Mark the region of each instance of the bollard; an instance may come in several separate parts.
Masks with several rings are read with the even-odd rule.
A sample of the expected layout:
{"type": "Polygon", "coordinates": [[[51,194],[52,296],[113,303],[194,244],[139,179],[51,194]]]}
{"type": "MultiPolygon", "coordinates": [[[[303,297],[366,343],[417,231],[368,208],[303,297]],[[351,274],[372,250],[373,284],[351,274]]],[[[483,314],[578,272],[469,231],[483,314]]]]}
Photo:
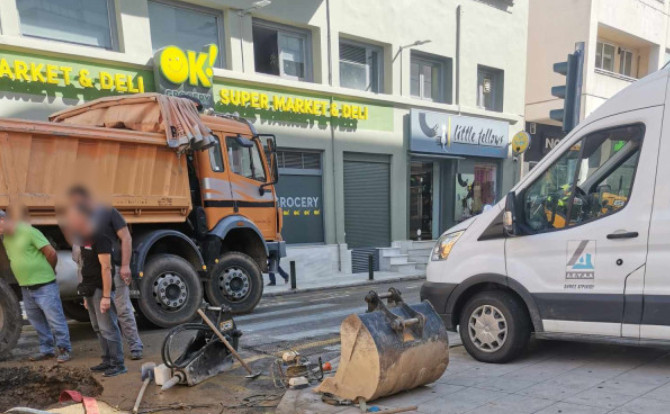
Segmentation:
{"type": "Polygon", "coordinates": [[[368,257],[368,266],[369,280],[374,280],[374,257],[371,253],[368,257]]]}
{"type": "Polygon", "coordinates": [[[290,261],[290,279],[291,289],[294,290],[297,288],[296,273],[296,266],[295,261],[290,261]]]}

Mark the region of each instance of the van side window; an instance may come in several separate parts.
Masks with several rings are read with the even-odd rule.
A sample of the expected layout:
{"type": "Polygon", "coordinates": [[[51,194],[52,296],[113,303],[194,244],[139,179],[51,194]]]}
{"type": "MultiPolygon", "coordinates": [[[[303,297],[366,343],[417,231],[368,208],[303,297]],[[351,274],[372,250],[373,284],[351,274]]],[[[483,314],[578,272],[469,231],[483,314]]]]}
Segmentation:
{"type": "Polygon", "coordinates": [[[214,139],[214,145],[210,147],[208,151],[209,153],[209,158],[211,167],[214,172],[224,172],[223,156],[222,158],[221,146],[219,138],[215,136],[214,139]]]}
{"type": "Polygon", "coordinates": [[[632,125],[595,132],[581,139],[570,148],[533,183],[523,194],[524,218],[526,231],[534,233],[576,226],[616,212],[626,205],[631,193],[645,129],[642,125],[632,125]]]}
{"type": "Polygon", "coordinates": [[[256,141],[248,141],[253,145],[242,146],[236,137],[226,137],[226,144],[229,164],[232,172],[238,175],[261,182],[266,182],[266,177],[265,172],[258,146],[256,141]]]}

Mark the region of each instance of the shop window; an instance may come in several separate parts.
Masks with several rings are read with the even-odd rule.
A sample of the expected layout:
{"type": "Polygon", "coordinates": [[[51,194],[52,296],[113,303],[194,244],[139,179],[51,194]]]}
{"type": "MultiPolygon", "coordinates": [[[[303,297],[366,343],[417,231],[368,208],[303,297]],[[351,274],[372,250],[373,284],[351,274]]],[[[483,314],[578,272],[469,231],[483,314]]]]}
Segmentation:
{"type": "Polygon", "coordinates": [[[488,110],[502,112],[503,108],[504,78],[504,72],[501,70],[478,65],[478,71],[477,75],[478,79],[477,90],[477,105],[481,108],[488,110]]]}
{"type": "Polygon", "coordinates": [[[177,46],[183,50],[201,51],[205,45],[216,44],[219,49],[216,66],[223,67],[223,30],[220,12],[199,7],[154,0],[148,2],[152,47],[154,52],[164,47],[172,45],[177,46]]]}
{"type": "Polygon", "coordinates": [[[411,56],[410,71],[410,92],[412,96],[422,99],[440,102],[451,103],[451,93],[450,89],[451,71],[451,59],[444,60],[418,54],[413,52],[411,56]]]}
{"type": "Polygon", "coordinates": [[[282,151],[278,151],[277,157],[278,161],[278,167],[284,169],[314,170],[321,170],[321,154],[317,152],[282,151]]]}
{"type": "Polygon", "coordinates": [[[116,48],[113,0],[16,0],[20,21],[20,29],[22,35],[103,48],[112,50],[116,48]]]}
{"type": "Polygon", "coordinates": [[[262,21],[253,20],[253,33],[255,68],[256,72],[268,74],[299,80],[311,80],[311,57],[310,53],[311,43],[311,38],[308,31],[262,21]]]}
{"type": "Polygon", "coordinates": [[[616,49],[614,45],[608,43],[602,42],[597,42],[596,49],[596,68],[611,72],[614,72],[614,57],[616,49]]]}
{"type": "Polygon", "coordinates": [[[378,93],[382,91],[382,49],[378,47],[351,42],[347,40],[340,40],[340,85],[343,87],[378,93]]]}
{"type": "Polygon", "coordinates": [[[620,60],[619,69],[619,73],[626,76],[632,76],[632,69],[633,53],[630,51],[625,49],[619,48],[619,54],[620,60]]]}
{"type": "Polygon", "coordinates": [[[459,222],[475,215],[479,214],[488,206],[494,205],[497,199],[497,165],[492,163],[480,162],[472,162],[470,171],[459,172],[456,177],[456,191],[455,220],[459,222]]]}

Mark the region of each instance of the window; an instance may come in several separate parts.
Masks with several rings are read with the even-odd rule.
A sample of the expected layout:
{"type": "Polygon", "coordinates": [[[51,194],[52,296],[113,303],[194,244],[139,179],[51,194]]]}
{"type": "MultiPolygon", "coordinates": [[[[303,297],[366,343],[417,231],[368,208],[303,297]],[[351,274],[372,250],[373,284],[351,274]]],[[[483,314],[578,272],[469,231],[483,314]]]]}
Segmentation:
{"type": "Polygon", "coordinates": [[[460,222],[483,212],[485,206],[490,206],[495,204],[497,197],[497,165],[493,163],[481,162],[474,162],[471,169],[468,171],[460,172],[456,175],[455,184],[456,195],[455,200],[454,217],[455,221],[460,222]]]}
{"type": "Polygon", "coordinates": [[[256,142],[240,137],[227,137],[226,142],[228,157],[228,161],[232,172],[238,175],[261,182],[266,182],[266,177],[258,146],[256,142]]]}
{"type": "Polygon", "coordinates": [[[619,48],[620,58],[619,73],[626,76],[632,76],[632,63],[633,53],[630,51],[625,49],[619,48]]]}
{"type": "Polygon", "coordinates": [[[183,50],[201,51],[205,45],[214,44],[220,47],[216,66],[223,67],[223,44],[222,37],[221,16],[218,12],[194,6],[182,6],[167,2],[152,0],[148,4],[152,46],[154,52],[164,47],[172,45],[177,46],[183,50]]]}
{"type": "Polygon", "coordinates": [[[317,152],[307,152],[283,150],[277,152],[278,160],[278,167],[284,169],[316,170],[321,170],[321,154],[317,152]]]}
{"type": "Polygon", "coordinates": [[[412,54],[410,67],[410,92],[412,96],[419,98],[433,101],[450,103],[450,91],[445,94],[445,87],[450,78],[447,74],[446,66],[450,66],[450,59],[449,63],[438,60],[412,54]]]}
{"type": "Polygon", "coordinates": [[[479,107],[494,111],[502,112],[503,108],[504,72],[502,70],[486,67],[478,64],[477,104],[479,107]]]}
{"type": "Polygon", "coordinates": [[[633,125],[606,130],[593,133],[580,140],[567,151],[551,166],[524,192],[523,200],[525,224],[532,233],[575,226],[615,213],[626,205],[631,193],[645,129],[640,125],[633,125]]]}
{"type": "Polygon", "coordinates": [[[614,45],[602,42],[598,42],[596,48],[596,68],[612,72],[614,72],[614,57],[616,49],[614,45]]]}
{"type": "Polygon", "coordinates": [[[20,28],[22,35],[36,37],[110,49],[116,49],[116,40],[113,31],[114,26],[112,22],[114,18],[113,0],[16,0],[20,21],[20,28]]]}
{"type": "Polygon", "coordinates": [[[311,80],[311,59],[310,55],[311,41],[309,32],[302,30],[254,20],[253,25],[253,33],[255,68],[256,72],[280,76],[298,80],[311,80]]]}
{"type": "Polygon", "coordinates": [[[224,167],[221,149],[220,139],[216,136],[214,140],[214,145],[208,149],[210,162],[211,167],[214,172],[224,172],[224,167]]]}
{"type": "Polygon", "coordinates": [[[381,62],[382,52],[381,48],[340,40],[340,85],[344,87],[377,93],[382,91],[382,66],[381,62]]]}

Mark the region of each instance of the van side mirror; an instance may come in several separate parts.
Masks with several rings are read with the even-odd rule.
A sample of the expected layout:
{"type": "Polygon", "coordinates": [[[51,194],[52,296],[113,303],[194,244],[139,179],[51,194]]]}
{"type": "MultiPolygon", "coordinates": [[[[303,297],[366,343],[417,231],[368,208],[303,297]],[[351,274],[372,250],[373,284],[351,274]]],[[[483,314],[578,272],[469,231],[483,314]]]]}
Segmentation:
{"type": "Polygon", "coordinates": [[[514,192],[509,192],[506,197],[504,210],[503,215],[503,226],[504,232],[506,236],[514,236],[518,234],[517,230],[516,215],[516,209],[515,204],[516,200],[516,196],[514,192]]]}

